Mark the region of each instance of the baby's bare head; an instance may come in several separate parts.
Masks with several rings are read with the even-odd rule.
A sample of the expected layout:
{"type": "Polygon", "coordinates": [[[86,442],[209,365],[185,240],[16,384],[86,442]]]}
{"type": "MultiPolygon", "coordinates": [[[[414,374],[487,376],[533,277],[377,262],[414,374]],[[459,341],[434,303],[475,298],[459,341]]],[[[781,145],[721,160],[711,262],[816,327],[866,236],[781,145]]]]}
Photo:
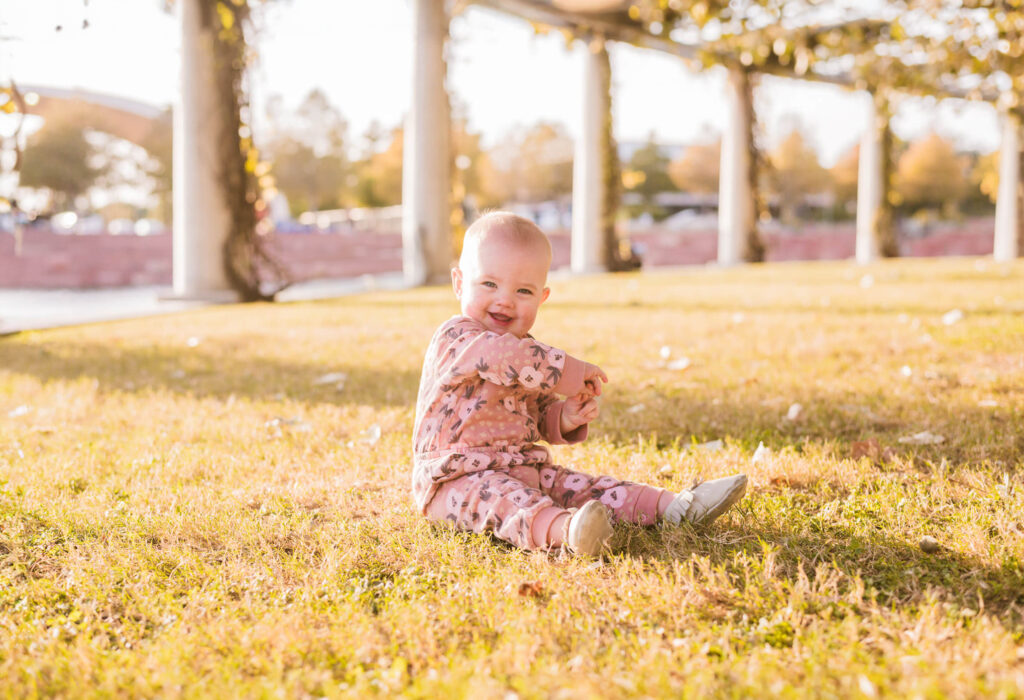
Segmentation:
{"type": "Polygon", "coordinates": [[[502,247],[524,252],[536,257],[538,266],[542,266],[545,278],[551,264],[552,252],[550,241],[540,228],[530,220],[510,212],[496,211],[485,214],[477,219],[466,231],[459,263],[460,268],[465,269],[475,264],[479,257],[480,250],[485,248],[502,247]]]}

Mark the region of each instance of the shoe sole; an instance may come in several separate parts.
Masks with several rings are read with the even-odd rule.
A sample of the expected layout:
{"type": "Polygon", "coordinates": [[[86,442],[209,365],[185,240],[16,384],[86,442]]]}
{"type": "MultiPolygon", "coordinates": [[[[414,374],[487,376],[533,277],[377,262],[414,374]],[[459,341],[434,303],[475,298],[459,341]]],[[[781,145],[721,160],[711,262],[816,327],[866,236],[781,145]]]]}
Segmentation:
{"type": "Polygon", "coordinates": [[[742,480],[738,480],[736,484],[717,505],[710,509],[698,520],[693,523],[694,526],[704,526],[709,525],[723,513],[742,498],[745,493],[747,482],[747,478],[744,474],[742,480]]]}
{"type": "Polygon", "coordinates": [[[589,501],[574,514],[570,523],[567,540],[567,544],[573,553],[589,556],[597,556],[604,550],[613,532],[608,508],[598,501],[589,501]],[[586,539],[582,540],[585,533],[586,539]]]}

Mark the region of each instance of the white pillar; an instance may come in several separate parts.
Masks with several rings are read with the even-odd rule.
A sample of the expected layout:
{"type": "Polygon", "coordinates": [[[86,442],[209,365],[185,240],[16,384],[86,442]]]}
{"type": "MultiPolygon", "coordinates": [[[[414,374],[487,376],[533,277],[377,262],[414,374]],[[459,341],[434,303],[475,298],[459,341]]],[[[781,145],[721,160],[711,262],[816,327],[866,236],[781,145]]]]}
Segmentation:
{"type": "Polygon", "coordinates": [[[175,297],[223,301],[237,301],[237,293],[231,289],[225,270],[224,245],[228,235],[231,215],[221,185],[219,154],[218,114],[220,99],[215,88],[214,39],[213,28],[202,28],[200,18],[200,0],[178,0],[181,35],[180,83],[173,118],[173,286],[175,297]]]}
{"type": "Polygon", "coordinates": [[[858,165],[855,255],[858,264],[869,264],[879,258],[879,247],[876,226],[877,215],[881,205],[884,191],[882,180],[883,176],[883,167],[881,149],[881,133],[884,125],[880,124],[880,116],[874,97],[870,92],[865,92],[864,102],[867,113],[867,117],[860,145],[858,165]]]}
{"type": "Polygon", "coordinates": [[[1016,259],[1018,255],[1018,240],[1020,185],[1020,121],[1014,114],[1004,113],[1002,117],[1002,139],[1000,151],[999,180],[996,206],[993,256],[996,261],[1004,262],[1016,259]]]}
{"type": "Polygon", "coordinates": [[[602,255],[601,213],[604,191],[601,162],[602,135],[601,131],[602,119],[610,107],[610,99],[602,84],[600,60],[598,55],[600,47],[596,44],[584,48],[582,60],[582,109],[579,135],[575,144],[573,170],[571,249],[570,261],[572,273],[580,274],[605,271],[602,255]]]}
{"type": "Polygon", "coordinates": [[[750,153],[751,126],[748,103],[747,75],[740,69],[730,68],[726,84],[727,118],[724,126],[720,160],[720,171],[718,221],[718,263],[722,265],[733,265],[741,261],[747,236],[754,224],[753,216],[753,198],[750,179],[751,160],[750,153]]]}
{"type": "Polygon", "coordinates": [[[413,20],[413,98],[405,125],[403,151],[403,192],[402,196],[403,268],[406,282],[411,285],[442,282],[448,279],[452,260],[449,157],[450,121],[445,90],[446,73],[444,51],[448,28],[448,19],[444,0],[412,0],[413,20]]]}

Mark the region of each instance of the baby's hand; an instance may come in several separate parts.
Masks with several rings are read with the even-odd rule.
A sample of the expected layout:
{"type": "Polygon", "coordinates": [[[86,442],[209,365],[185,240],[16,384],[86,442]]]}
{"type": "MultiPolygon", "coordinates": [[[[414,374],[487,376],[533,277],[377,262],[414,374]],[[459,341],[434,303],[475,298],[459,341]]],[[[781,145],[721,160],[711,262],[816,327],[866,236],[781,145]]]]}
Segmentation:
{"type": "Polygon", "coordinates": [[[608,378],[604,371],[597,365],[590,363],[585,363],[584,372],[584,379],[585,388],[582,393],[588,396],[600,396],[602,391],[602,383],[608,383],[608,378]]]}
{"type": "Polygon", "coordinates": [[[562,409],[560,425],[563,435],[568,433],[583,425],[594,421],[599,415],[599,402],[597,398],[584,391],[576,395],[567,398],[564,403],[562,409]]]}

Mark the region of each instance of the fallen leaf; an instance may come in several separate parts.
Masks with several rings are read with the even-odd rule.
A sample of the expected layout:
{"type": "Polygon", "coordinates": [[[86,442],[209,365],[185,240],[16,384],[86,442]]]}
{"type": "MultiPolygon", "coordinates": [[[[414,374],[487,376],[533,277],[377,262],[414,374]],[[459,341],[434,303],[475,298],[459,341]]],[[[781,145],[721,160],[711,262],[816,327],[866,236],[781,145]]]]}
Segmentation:
{"type": "Polygon", "coordinates": [[[867,457],[873,460],[877,459],[881,452],[880,445],[876,439],[872,438],[867,440],[851,442],[851,458],[857,460],[863,457],[867,457]]]}
{"type": "Polygon", "coordinates": [[[338,389],[342,389],[348,377],[347,373],[338,371],[325,374],[313,381],[313,385],[335,384],[338,389]]]}
{"type": "Polygon", "coordinates": [[[963,312],[959,309],[953,309],[943,314],[941,321],[944,325],[949,326],[956,324],[964,318],[963,312]]]}
{"type": "Polygon", "coordinates": [[[576,672],[583,668],[585,665],[585,658],[581,655],[576,655],[566,663],[566,667],[568,670],[576,672]]]}
{"type": "Polygon", "coordinates": [[[760,442],[751,459],[751,464],[758,464],[766,461],[770,458],[772,453],[771,449],[764,446],[763,442],[760,442]]]}
{"type": "Polygon", "coordinates": [[[801,416],[803,411],[803,406],[799,403],[794,403],[790,405],[785,418],[790,421],[795,421],[799,420],[801,416]]]}
{"type": "Polygon", "coordinates": [[[720,439],[710,441],[694,445],[692,447],[699,450],[706,451],[721,451],[724,447],[724,442],[720,439]]]}
{"type": "Polygon", "coordinates": [[[930,536],[926,535],[919,540],[919,548],[926,553],[934,553],[940,550],[940,546],[936,539],[930,536]]]}
{"type": "Polygon", "coordinates": [[[312,432],[312,426],[308,423],[298,418],[286,418],[276,417],[266,422],[265,426],[276,430],[279,435],[282,426],[286,427],[295,432],[312,432]]]}
{"type": "Polygon", "coordinates": [[[519,595],[525,597],[540,597],[544,594],[542,582],[538,581],[533,582],[524,582],[519,585],[518,592],[519,595]]]}
{"type": "Polygon", "coordinates": [[[667,363],[666,368],[670,370],[675,370],[680,371],[689,368],[691,363],[690,358],[682,357],[667,363]]]}
{"type": "Polygon", "coordinates": [[[1011,497],[1011,485],[1009,472],[1003,474],[1003,481],[995,487],[996,491],[1002,498],[1007,499],[1011,497]]]}
{"type": "Polygon", "coordinates": [[[932,433],[929,431],[922,431],[912,435],[899,438],[899,442],[903,444],[920,445],[940,444],[945,440],[944,436],[932,433]]]}
{"type": "Polygon", "coordinates": [[[376,444],[380,439],[382,435],[382,430],[379,424],[374,424],[360,434],[360,442],[371,446],[376,444]]]}

